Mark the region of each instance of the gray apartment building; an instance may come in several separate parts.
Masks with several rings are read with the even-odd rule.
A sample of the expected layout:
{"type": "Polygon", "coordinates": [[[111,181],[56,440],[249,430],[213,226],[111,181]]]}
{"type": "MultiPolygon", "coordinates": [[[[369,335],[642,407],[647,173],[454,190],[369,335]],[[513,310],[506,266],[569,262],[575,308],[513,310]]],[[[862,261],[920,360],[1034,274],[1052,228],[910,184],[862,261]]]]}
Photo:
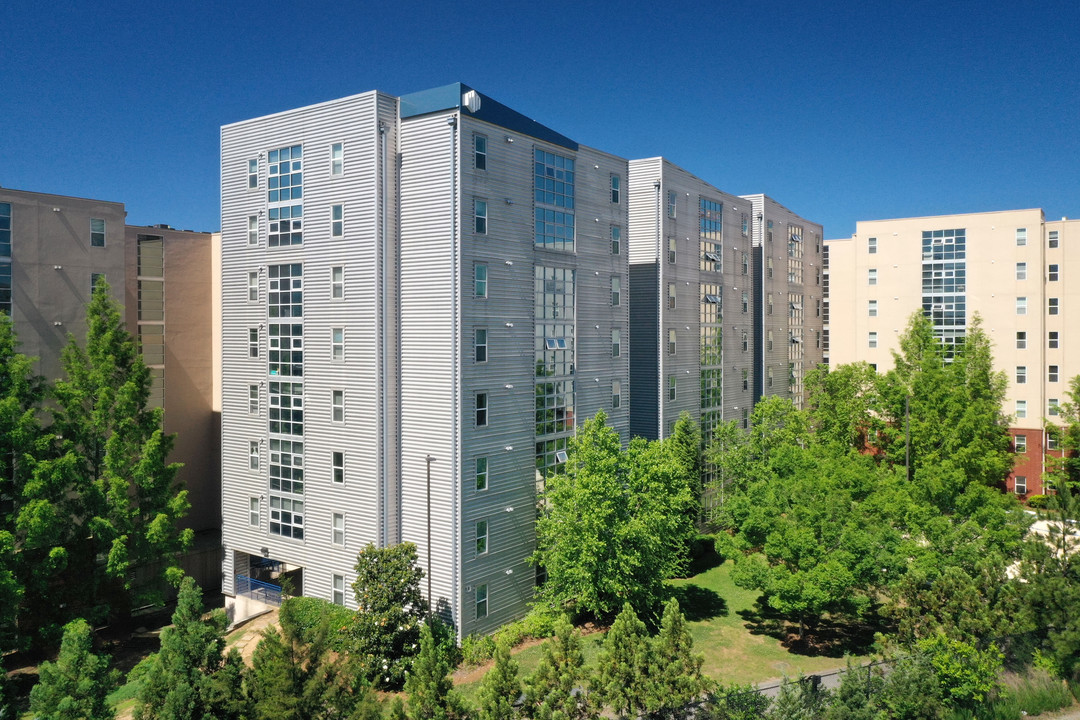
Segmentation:
{"type": "Polygon", "coordinates": [[[431,600],[451,617],[461,635],[489,631],[524,612],[535,585],[535,570],[527,561],[534,548],[537,484],[566,461],[566,443],[580,420],[603,410],[625,441],[629,435],[627,161],[577,143],[462,84],[399,97],[371,92],[222,127],[223,460],[224,588],[235,618],[251,613],[260,582],[290,576],[297,591],[351,606],[356,553],[368,543],[415,542],[431,583],[431,600]]]}

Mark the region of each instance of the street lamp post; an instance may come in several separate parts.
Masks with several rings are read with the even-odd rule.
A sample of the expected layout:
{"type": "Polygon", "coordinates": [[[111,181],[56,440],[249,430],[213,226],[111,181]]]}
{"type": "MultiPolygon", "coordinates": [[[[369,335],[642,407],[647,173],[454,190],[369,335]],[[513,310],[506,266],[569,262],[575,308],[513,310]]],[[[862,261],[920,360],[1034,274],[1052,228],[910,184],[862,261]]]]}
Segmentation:
{"type": "Polygon", "coordinates": [[[429,613],[431,612],[432,602],[431,558],[432,554],[431,525],[431,465],[437,459],[429,454],[425,457],[426,467],[427,533],[427,597],[429,604],[429,613]]]}

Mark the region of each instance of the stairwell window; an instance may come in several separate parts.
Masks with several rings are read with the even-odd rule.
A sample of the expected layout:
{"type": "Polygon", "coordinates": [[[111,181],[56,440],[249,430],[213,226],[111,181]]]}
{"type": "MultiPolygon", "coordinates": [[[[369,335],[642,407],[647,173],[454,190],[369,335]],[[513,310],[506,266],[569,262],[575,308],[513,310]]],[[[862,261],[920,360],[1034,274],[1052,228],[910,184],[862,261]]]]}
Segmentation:
{"type": "Polygon", "coordinates": [[[668,309],[674,309],[677,307],[676,294],[676,283],[668,283],[668,300],[667,305],[668,309]]]}
{"type": "Polygon", "coordinates": [[[249,526],[258,527],[261,525],[261,502],[259,498],[255,497],[249,497],[249,526]]]}
{"type": "Polygon", "coordinates": [[[1018,495],[1027,495],[1027,489],[1026,476],[1015,476],[1014,483],[1014,492],[1018,495]]]}
{"type": "Polygon", "coordinates": [[[611,329],[611,356],[614,358],[620,357],[621,353],[621,334],[620,329],[611,329]]]}
{"type": "Polygon", "coordinates": [[[1048,315],[1058,315],[1060,307],[1059,300],[1058,298],[1048,298],[1048,315]]]}
{"type": "Polygon", "coordinates": [[[868,254],[877,254],[878,244],[876,237],[871,237],[867,239],[867,250],[868,254]]]}
{"type": "Polygon", "coordinates": [[[335,266],[331,268],[331,299],[340,300],[344,298],[344,266],[335,266]]]}
{"type": "Polygon", "coordinates": [[[1016,349],[1026,349],[1027,345],[1027,333],[1024,331],[1016,331],[1016,349]]]}
{"type": "Polygon", "coordinates": [[[676,218],[677,208],[677,193],[674,191],[668,191],[667,208],[667,216],[670,218],[676,218]]]}
{"type": "Polygon", "coordinates": [[[1050,331],[1048,334],[1048,348],[1053,349],[1059,348],[1059,331],[1050,331]]]}
{"type": "Polygon", "coordinates": [[[1050,382],[1055,383],[1059,382],[1060,370],[1058,365],[1049,365],[1048,368],[1047,381],[1050,382]]]}
{"type": "Polygon", "coordinates": [[[1027,417],[1027,402],[1024,400],[1015,400],[1015,415],[1017,419],[1022,419],[1027,417]]]}
{"type": "Polygon", "coordinates": [[[1059,248],[1059,231],[1048,231],[1048,248],[1059,248]]]}
{"type": "Polygon", "coordinates": [[[1048,267],[1048,274],[1047,279],[1051,282],[1055,282],[1059,280],[1059,264],[1050,264],[1048,267]]]}
{"type": "Polygon", "coordinates": [[[259,299],[259,277],[257,271],[252,271],[248,273],[248,302],[257,302],[259,299]]]}
{"type": "Polygon", "coordinates": [[[248,339],[249,351],[249,358],[259,358],[259,328],[249,328],[249,335],[248,339]]]}
{"type": "Polygon", "coordinates": [[[253,159],[249,159],[247,172],[248,180],[247,185],[248,189],[257,189],[259,184],[258,171],[258,158],[253,159]]]}
{"type": "Polygon", "coordinates": [[[249,469],[256,471],[259,469],[260,463],[259,441],[249,441],[249,469]]]}
{"type": "Polygon", "coordinates": [[[614,307],[620,306],[621,302],[621,278],[618,276],[612,276],[610,282],[610,291],[611,305],[614,307]]]}
{"type": "Polygon", "coordinates": [[[1027,266],[1026,262],[1017,262],[1016,265],[1016,280],[1026,280],[1027,274],[1027,266]]]}
{"type": "Polygon", "coordinates": [[[676,338],[676,331],[673,329],[669,329],[668,334],[668,355],[675,355],[677,347],[676,338]]]}
{"type": "Polygon", "coordinates": [[[1015,452],[1020,453],[1027,453],[1027,439],[1026,435],[1014,435],[1014,448],[1015,452]]]}
{"type": "Polygon", "coordinates": [[[337,363],[344,362],[344,328],[331,328],[331,361],[337,363]]]}
{"type": "Polygon", "coordinates": [[[677,377],[671,374],[668,381],[668,401],[675,401],[677,398],[677,377]]]}
{"type": "Polygon", "coordinates": [[[878,304],[876,300],[868,300],[868,317],[877,317],[878,313],[878,304]]]}
{"type": "Polygon", "coordinates": [[[868,284],[872,286],[877,285],[877,268],[869,268],[868,271],[868,284]]]}
{"type": "Polygon", "coordinates": [[[611,255],[619,255],[621,252],[621,227],[617,225],[613,225],[610,227],[611,255]]]}
{"type": "Polygon", "coordinates": [[[248,216],[247,231],[247,244],[250,246],[254,246],[258,244],[258,215],[248,216]]]}
{"type": "Polygon", "coordinates": [[[1022,296],[1016,298],[1016,315],[1026,315],[1027,311],[1027,298],[1022,296]]]}
{"type": "Polygon", "coordinates": [[[488,613],[488,586],[484,584],[476,587],[474,596],[475,602],[475,610],[476,618],[479,619],[486,617],[488,613]]]}
{"type": "Polygon", "coordinates": [[[249,415],[258,415],[260,402],[260,390],[258,384],[251,384],[249,387],[249,415]]]}
{"type": "Polygon", "coordinates": [[[610,177],[610,194],[611,202],[618,204],[621,200],[621,180],[620,176],[616,174],[612,174],[610,177]]]}
{"type": "Polygon", "coordinates": [[[1026,384],[1027,375],[1026,366],[1016,366],[1015,379],[1016,384],[1026,384]]]}
{"type": "Polygon", "coordinates": [[[668,237],[668,245],[667,262],[670,264],[675,264],[677,259],[677,242],[675,237],[668,237]]]}
{"type": "Polygon", "coordinates": [[[868,347],[873,349],[878,347],[878,333],[873,331],[868,333],[868,347]]]}

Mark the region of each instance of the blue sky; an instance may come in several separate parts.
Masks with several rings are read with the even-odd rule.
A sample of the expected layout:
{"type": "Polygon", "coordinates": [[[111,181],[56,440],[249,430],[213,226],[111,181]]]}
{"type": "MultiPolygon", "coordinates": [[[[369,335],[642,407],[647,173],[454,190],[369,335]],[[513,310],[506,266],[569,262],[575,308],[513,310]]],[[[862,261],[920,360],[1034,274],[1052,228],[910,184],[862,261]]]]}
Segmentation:
{"type": "Polygon", "coordinates": [[[52,2],[9,0],[0,17],[0,186],[125,202],[130,224],[164,223],[197,230],[219,229],[219,127],[231,122],[374,89],[399,95],[460,80],[582,143],[629,158],[662,155],[731,194],[767,193],[803,216],[823,224],[827,238],[848,236],[857,220],[1043,206],[1049,218],[1080,215],[1080,1],[903,2],[587,2],[326,2],[52,2]]]}

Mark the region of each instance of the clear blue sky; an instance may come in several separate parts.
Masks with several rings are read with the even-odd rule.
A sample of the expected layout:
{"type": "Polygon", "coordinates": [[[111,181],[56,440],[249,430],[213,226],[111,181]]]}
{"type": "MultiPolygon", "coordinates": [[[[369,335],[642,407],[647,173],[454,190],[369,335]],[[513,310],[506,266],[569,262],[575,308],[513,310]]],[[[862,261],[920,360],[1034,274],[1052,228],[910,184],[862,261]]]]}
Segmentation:
{"type": "Polygon", "coordinates": [[[126,202],[129,222],[214,231],[219,228],[219,128],[222,124],[374,89],[399,95],[460,80],[582,143],[629,158],[663,155],[729,193],[765,193],[825,227],[826,237],[848,236],[856,220],[1043,206],[1049,218],[1080,216],[1080,1],[761,2],[493,2],[318,2],[83,2],[8,0],[0,16],[0,186],[126,202]]]}

